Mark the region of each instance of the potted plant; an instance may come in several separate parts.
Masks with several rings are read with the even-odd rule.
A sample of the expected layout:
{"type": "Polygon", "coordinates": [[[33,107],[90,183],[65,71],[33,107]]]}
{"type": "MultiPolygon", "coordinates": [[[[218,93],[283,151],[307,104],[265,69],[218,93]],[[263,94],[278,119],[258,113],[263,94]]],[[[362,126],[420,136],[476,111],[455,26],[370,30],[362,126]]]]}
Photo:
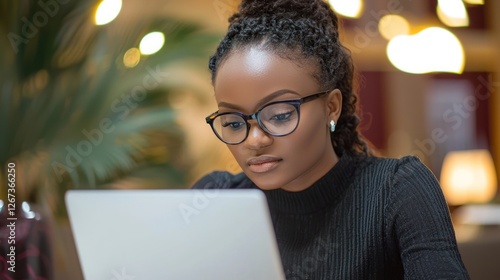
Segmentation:
{"type": "MultiPolygon", "coordinates": [[[[98,1],[22,1],[1,1],[0,6],[0,117],[0,198],[3,202],[0,238],[1,257],[7,256],[10,248],[5,246],[10,233],[5,224],[9,215],[8,199],[14,197],[16,223],[16,270],[16,279],[53,278],[52,266],[55,254],[51,250],[50,237],[52,226],[62,220],[65,214],[64,195],[66,190],[74,188],[108,188],[115,182],[127,177],[152,178],[170,182],[170,187],[181,186],[185,181],[186,162],[178,161],[182,157],[184,134],[176,120],[176,114],[168,102],[178,89],[190,86],[171,80],[166,67],[181,61],[205,61],[219,37],[202,31],[198,26],[166,18],[150,18],[130,26],[96,26],[92,20],[98,1]],[[144,35],[152,31],[162,32],[166,38],[166,44],[154,55],[145,56],[138,53],[137,47],[144,35]],[[8,184],[15,171],[15,184],[8,184]],[[7,189],[15,189],[10,197],[7,189]]],[[[5,266],[0,275],[13,278],[5,266]]]]}

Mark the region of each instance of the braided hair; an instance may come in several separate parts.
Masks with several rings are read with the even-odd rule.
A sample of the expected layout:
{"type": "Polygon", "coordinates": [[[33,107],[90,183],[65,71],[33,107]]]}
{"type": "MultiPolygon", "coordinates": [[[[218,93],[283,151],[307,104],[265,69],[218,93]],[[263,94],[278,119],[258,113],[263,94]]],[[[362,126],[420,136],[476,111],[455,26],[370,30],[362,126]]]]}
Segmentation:
{"type": "Polygon", "coordinates": [[[229,18],[229,27],[225,36],[219,45],[214,55],[210,57],[209,66],[214,84],[218,66],[234,51],[256,46],[263,48],[281,57],[301,62],[312,62],[319,67],[314,75],[323,90],[338,89],[342,92],[342,110],[337,124],[335,133],[331,133],[331,139],[335,152],[340,156],[345,153],[352,155],[367,155],[372,154],[367,143],[358,131],[360,119],[357,113],[357,96],[354,90],[354,68],[350,52],[339,42],[339,20],[327,2],[323,0],[281,0],[273,1],[251,0],[243,0],[239,7],[239,11],[229,18]]]}

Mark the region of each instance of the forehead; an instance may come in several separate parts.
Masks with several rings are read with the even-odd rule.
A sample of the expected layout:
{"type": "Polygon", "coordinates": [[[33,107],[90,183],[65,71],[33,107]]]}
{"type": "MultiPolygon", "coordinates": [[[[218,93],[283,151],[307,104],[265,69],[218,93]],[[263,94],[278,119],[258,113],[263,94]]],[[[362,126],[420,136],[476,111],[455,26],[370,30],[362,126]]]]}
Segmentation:
{"type": "Polygon", "coordinates": [[[232,51],[219,67],[214,83],[215,96],[218,102],[227,102],[235,104],[243,104],[255,102],[276,91],[286,89],[292,90],[302,95],[306,95],[319,89],[318,82],[314,75],[316,71],[316,64],[305,59],[294,59],[292,54],[288,56],[278,55],[273,52],[257,46],[232,51]]]}

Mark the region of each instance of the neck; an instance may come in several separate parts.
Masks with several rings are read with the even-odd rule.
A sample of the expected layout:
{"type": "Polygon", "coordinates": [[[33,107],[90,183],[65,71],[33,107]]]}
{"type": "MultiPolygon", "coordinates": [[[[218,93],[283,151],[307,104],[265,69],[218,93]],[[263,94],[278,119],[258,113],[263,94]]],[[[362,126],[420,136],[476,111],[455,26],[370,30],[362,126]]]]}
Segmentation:
{"type": "Polygon", "coordinates": [[[354,159],[344,154],[338,161],[333,168],[327,171],[325,175],[306,187],[302,191],[292,192],[282,189],[264,191],[268,199],[269,206],[277,211],[298,214],[304,214],[316,212],[335,202],[344,192],[350,184],[357,165],[354,159]]]}
{"type": "Polygon", "coordinates": [[[281,189],[288,192],[298,192],[303,191],[309,187],[330,171],[339,161],[339,158],[334,151],[332,146],[328,149],[324,152],[322,157],[302,174],[294,180],[283,186],[281,189]]]}

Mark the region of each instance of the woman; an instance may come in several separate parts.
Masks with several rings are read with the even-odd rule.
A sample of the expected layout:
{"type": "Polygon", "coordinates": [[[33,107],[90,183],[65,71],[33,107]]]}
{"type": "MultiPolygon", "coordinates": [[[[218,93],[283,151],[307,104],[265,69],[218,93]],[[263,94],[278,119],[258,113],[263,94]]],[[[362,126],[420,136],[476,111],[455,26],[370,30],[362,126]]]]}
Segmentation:
{"type": "Polygon", "coordinates": [[[215,94],[219,110],[206,118],[217,137],[226,144],[244,172],[235,176],[226,172],[215,172],[206,176],[196,183],[194,188],[259,188],[266,194],[287,279],[469,279],[460,257],[448,211],[439,185],[432,173],[415,157],[392,159],[375,157],[357,130],[359,119],[356,113],[357,98],[353,90],[353,66],[349,52],[339,42],[338,19],[326,2],[319,0],[244,1],[238,13],[231,17],[228,32],[209,62],[215,94]]]}

